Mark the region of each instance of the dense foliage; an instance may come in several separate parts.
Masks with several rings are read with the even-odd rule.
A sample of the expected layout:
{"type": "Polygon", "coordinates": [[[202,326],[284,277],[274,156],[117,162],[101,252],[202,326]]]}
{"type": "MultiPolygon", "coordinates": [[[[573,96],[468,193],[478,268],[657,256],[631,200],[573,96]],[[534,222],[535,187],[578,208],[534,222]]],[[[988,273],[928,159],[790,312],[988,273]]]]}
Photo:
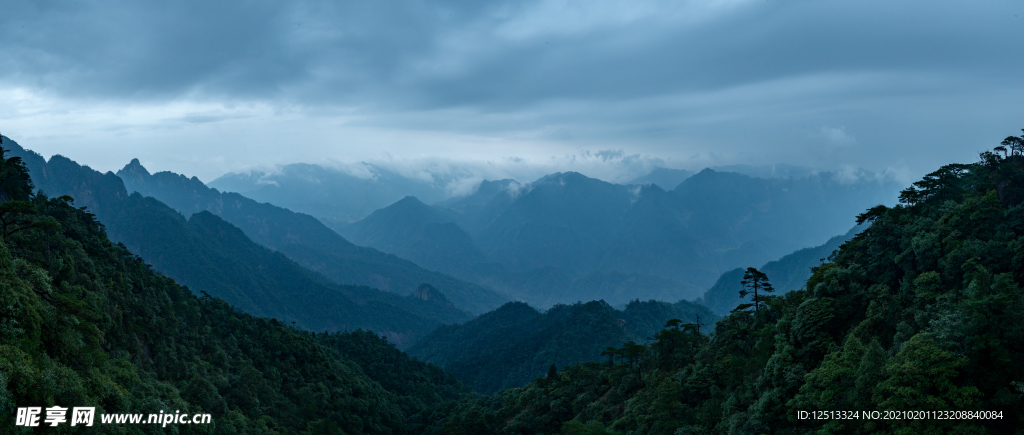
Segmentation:
{"type": "MultiPolygon", "coordinates": [[[[362,331],[329,334],[300,331],[276,321],[240,313],[221,299],[198,296],[158,273],[122,245],[113,245],[94,215],[74,206],[71,197],[50,198],[43,194],[32,195],[26,169],[17,158],[5,159],[0,151],[0,185],[5,195],[0,216],[26,229],[8,234],[0,244],[0,426],[5,433],[14,433],[15,406],[97,406],[97,412],[157,413],[161,410],[213,414],[213,425],[187,425],[164,428],[150,425],[95,425],[94,432],[127,433],[198,433],[239,434],[298,433],[395,434],[419,432],[433,406],[465,396],[466,390],[440,369],[410,358],[376,335],[362,331]]],[[[59,433],[73,430],[66,423],[50,432],[59,433]]]]}
{"type": "Polygon", "coordinates": [[[619,311],[600,300],[570,305],[557,305],[542,313],[522,302],[509,303],[496,310],[460,325],[445,325],[425,336],[408,349],[408,353],[440,366],[476,391],[488,394],[511,387],[520,387],[541,376],[554,364],[559,367],[600,359],[602,351],[628,341],[645,342],[670,319],[683,319],[687,321],[711,323],[718,318],[703,306],[684,301],[675,304],[653,301],[644,302],[634,301],[619,311]]]}
{"type": "Polygon", "coordinates": [[[803,289],[765,298],[760,310],[736,310],[716,324],[710,338],[696,332],[695,325],[669,324],[650,346],[633,344],[611,352],[612,361],[567,367],[523,387],[505,391],[495,398],[463,401],[433,428],[434,433],[691,434],[714,433],[746,434],[861,433],[1024,433],[1024,295],[1024,154],[1015,148],[1003,156],[986,152],[979,163],[947,165],[905,190],[897,207],[875,206],[857,220],[873,224],[846,244],[826,263],[816,267],[803,289]],[[995,411],[998,419],[872,418],[862,413],[873,411],[995,411]],[[861,413],[854,419],[799,419],[798,411],[848,411],[861,413]]]}
{"type": "MultiPolygon", "coordinates": [[[[87,206],[104,225],[111,240],[122,243],[132,252],[142,257],[158,271],[187,286],[197,294],[205,292],[224,300],[241,310],[260,317],[269,317],[313,331],[340,331],[366,328],[388,336],[393,342],[403,346],[441,324],[467,320],[472,316],[442,299],[427,300],[363,286],[341,285],[298,264],[280,253],[255,243],[238,228],[206,210],[187,218],[158,200],[135,193],[129,194],[121,179],[112,173],[102,174],[59,155],[47,161],[37,154],[26,151],[10,140],[4,140],[12,154],[23,157],[38,190],[53,195],[70,195],[81,206],[87,206]]],[[[288,221],[267,218],[262,225],[271,233],[275,222],[288,221]]],[[[292,224],[292,239],[310,239],[308,235],[303,236],[292,224]]],[[[361,263],[353,263],[346,267],[358,267],[361,263]]],[[[317,237],[328,243],[327,237],[317,237]]]]}

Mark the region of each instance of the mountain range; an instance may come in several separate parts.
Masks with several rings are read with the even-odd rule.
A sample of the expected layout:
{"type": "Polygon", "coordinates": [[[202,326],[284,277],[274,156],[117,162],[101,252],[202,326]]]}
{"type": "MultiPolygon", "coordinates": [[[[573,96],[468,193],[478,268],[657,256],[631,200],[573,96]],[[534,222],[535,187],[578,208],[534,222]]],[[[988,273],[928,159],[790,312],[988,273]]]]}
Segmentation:
{"type": "MultiPolygon", "coordinates": [[[[110,238],[146,260],[154,269],[181,282],[196,292],[222,298],[240,310],[259,316],[275,318],[313,331],[333,331],[366,328],[388,336],[393,342],[403,346],[441,324],[468,320],[472,314],[455,306],[437,286],[459,281],[417,268],[407,261],[377,252],[364,263],[353,262],[349,267],[372,270],[372,259],[383,258],[377,265],[382,275],[397,282],[419,282],[411,289],[391,288],[406,294],[379,290],[363,285],[345,285],[304,267],[280,253],[252,241],[242,230],[208,211],[195,212],[188,218],[154,198],[128,192],[120,178],[112,173],[102,174],[59,155],[47,161],[42,156],[22,148],[12,140],[4,137],[4,147],[25,163],[38,191],[54,197],[65,195],[75,198],[76,204],[89,210],[104,226],[110,238]],[[446,279],[429,281],[438,277],[446,279]]],[[[264,225],[265,238],[303,240],[303,231],[312,232],[308,226],[264,225]]],[[[469,297],[474,307],[486,312],[489,297],[495,307],[508,299],[479,286],[463,284],[466,291],[480,290],[479,297],[469,297]]],[[[299,222],[316,223],[313,218],[289,215],[299,222]]],[[[355,252],[373,251],[352,246],[355,252]]],[[[240,209],[228,201],[229,208],[240,209]]],[[[268,219],[279,224],[281,220],[268,219]]]]}
{"type": "MultiPolygon", "coordinates": [[[[76,199],[69,196],[51,197],[33,191],[32,186],[53,188],[60,181],[82,181],[73,186],[103,207],[105,217],[136,209],[109,200],[125,192],[90,186],[84,175],[99,175],[93,171],[65,172],[68,160],[55,157],[43,168],[34,161],[35,177],[30,177],[24,161],[0,150],[0,213],[5,226],[0,238],[0,335],[0,425],[5,433],[33,433],[32,421],[24,418],[26,408],[48,405],[54,432],[220,434],[224,433],[397,434],[423,433],[430,420],[422,418],[470,395],[468,389],[443,370],[408,356],[377,334],[363,330],[340,333],[313,333],[286,325],[280,321],[242,313],[221,299],[193,292],[160,273],[123,245],[113,244],[96,215],[74,205],[76,199]],[[104,417],[119,413],[145,415],[194,416],[180,424],[164,419],[160,425],[107,424],[104,417]],[[64,413],[76,405],[96,412],[80,423],[64,413]],[[77,430],[84,424],[96,430],[77,430]]],[[[117,177],[98,176],[111,184],[117,177]]],[[[208,213],[200,219],[218,219],[208,213]]],[[[341,298],[322,303],[339,303],[341,298]]]]}
{"type": "Polygon", "coordinates": [[[667,191],[656,184],[622,185],[609,183],[572,172],[551,174],[526,185],[512,180],[484,181],[474,194],[430,205],[408,196],[340,230],[348,240],[411,260],[425,267],[488,286],[537,306],[601,299],[618,306],[638,297],[672,301],[699,298],[724,271],[763,263],[845,232],[853,222],[848,218],[869,207],[893,200],[895,186],[873,180],[850,183],[833,173],[819,173],[800,178],[759,178],[707,169],[684,179],[677,187],[667,191]]]}
{"type": "MultiPolygon", "coordinates": [[[[413,310],[424,321],[398,329],[424,332],[427,325],[466,320],[472,314],[485,313],[514,297],[540,308],[580,301],[603,300],[616,307],[636,299],[677,300],[701,298],[718,312],[733,298],[715,296],[726,287],[712,285],[730,270],[767,261],[829,237],[847,216],[884,200],[889,186],[871,180],[853,184],[831,173],[814,173],[801,178],[759,178],[707,169],[698,173],[661,168],[636,181],[652,181],[647,184],[617,185],[570,172],[551,174],[526,185],[513,180],[483,181],[473,194],[427,204],[410,195],[340,228],[341,235],[311,216],[206,186],[200,180],[168,172],[151,174],[135,159],[115,174],[101,175],[57,156],[48,163],[39,156],[25,158],[42,175],[39,187],[57,194],[71,193],[111,224],[111,235],[150,257],[156,266],[189,285],[232,287],[242,280],[199,279],[188,275],[199,269],[174,252],[202,252],[187,245],[205,245],[209,251],[257,253],[261,250],[237,247],[253,241],[294,263],[296,273],[312,272],[313,279],[288,281],[364,287],[436,299],[415,309],[406,298],[387,303],[413,310]],[[115,220],[106,203],[128,204],[164,221],[163,227],[183,226],[192,236],[176,238],[178,245],[115,220]],[[82,180],[53,183],[44,165],[60,165],[64,173],[78,172],[82,180]],[[210,229],[222,223],[241,232],[240,237],[212,237],[207,234],[237,234],[227,229],[210,229]],[[190,218],[175,220],[163,204],[190,218]],[[682,179],[671,191],[657,184],[669,184],[682,179]],[[126,192],[140,192],[138,199],[126,192]]],[[[248,310],[258,310],[235,288],[227,298],[248,310]]],[[[395,299],[382,292],[374,297],[348,295],[356,301],[395,299]]],[[[405,345],[416,334],[391,331],[405,345]]],[[[378,178],[402,178],[374,167],[378,178]]],[[[392,193],[400,190],[392,182],[373,183],[390,186],[392,193]]],[[[331,328],[341,324],[327,322],[313,328],[331,328]]],[[[287,175],[310,169],[292,166],[287,175]]],[[[269,297],[262,304],[284,307],[269,297]]],[[[793,174],[798,170],[785,166],[780,173],[793,174]]],[[[376,324],[374,330],[391,330],[376,324]]]]}
{"type": "MultiPolygon", "coordinates": [[[[223,192],[235,192],[258,201],[270,203],[316,217],[332,229],[339,229],[407,196],[414,196],[428,204],[436,205],[448,201],[457,201],[462,195],[457,193],[466,185],[466,170],[460,170],[456,167],[443,174],[420,170],[407,174],[365,162],[350,164],[319,165],[306,163],[282,165],[269,169],[225,174],[206,184],[223,192]]],[[[738,173],[757,178],[802,178],[822,172],[811,168],[784,164],[768,165],[732,165],[711,167],[714,171],[738,173]]],[[[656,167],[649,172],[622,184],[627,185],[655,184],[668,192],[696,172],[684,169],[656,167]]]]}
{"type": "MultiPolygon", "coordinates": [[[[819,246],[802,249],[765,264],[757,269],[767,275],[777,294],[783,294],[789,291],[802,289],[813,272],[813,268],[825,263],[833,253],[863,230],[866,225],[859,225],[854,227],[844,235],[834,237],[819,246]]],[[[700,301],[716,314],[725,315],[742,303],[750,301],[752,296],[740,297],[738,292],[744,288],[740,283],[743,279],[745,268],[736,268],[722,274],[713,286],[706,291],[700,301]]]]}
{"type": "Polygon", "coordinates": [[[187,216],[204,211],[209,211],[241,229],[252,240],[277,251],[310,270],[323,274],[337,283],[367,286],[396,293],[409,294],[423,283],[428,283],[441,290],[456,307],[477,314],[489,311],[508,301],[508,297],[485,287],[467,282],[425,269],[414,263],[374,249],[355,245],[311,216],[266,203],[261,203],[234,192],[222,192],[204,185],[200,180],[169,172],[149,173],[136,159],[117,172],[128,191],[136,191],[155,198],[187,216]]]}
{"type": "Polygon", "coordinates": [[[293,164],[280,166],[274,171],[252,171],[244,173],[228,173],[208,183],[209,187],[225,192],[235,192],[250,198],[314,216],[329,227],[338,229],[408,195],[413,195],[432,203],[447,198],[450,194],[433,179],[429,181],[407,177],[379,166],[366,163],[358,163],[340,168],[333,168],[310,164],[293,164]]]}
{"type": "Polygon", "coordinates": [[[699,304],[683,301],[673,304],[658,301],[632,302],[619,311],[603,301],[591,301],[569,305],[558,304],[543,313],[521,302],[512,302],[461,325],[445,325],[423,337],[407,350],[412,355],[443,368],[464,383],[480,393],[491,394],[500,390],[519,387],[544,375],[550,365],[565,366],[601,359],[601,353],[610,346],[617,346],[627,341],[646,342],[672,319],[678,319],[686,323],[712,324],[719,318],[699,304]]]}
{"type": "MultiPolygon", "coordinates": [[[[612,435],[616,434],[779,433],[1017,433],[1022,426],[1020,363],[1024,358],[1024,297],[1020,250],[1024,240],[1024,136],[1010,138],[972,164],[947,164],[900,192],[899,205],[874,207],[850,217],[861,225],[845,235],[765,265],[780,292],[719,318],[694,302],[632,301],[619,310],[604,301],[557,304],[544,312],[515,301],[463,323],[434,328],[404,353],[374,331],[326,332],[308,330],[364,322],[396,325],[413,334],[424,323],[460,314],[435,286],[424,284],[408,295],[339,284],[252,240],[243,230],[206,209],[186,217],[158,200],[127,189],[115,173],[102,174],[59,155],[46,160],[3,137],[0,156],[0,344],[0,426],[20,426],[27,406],[88,406],[104,417],[115,413],[212,415],[211,424],[171,426],[178,433],[460,434],[527,433],[612,435]],[[193,289],[182,287],[160,269],[194,281],[193,289]],[[205,289],[236,300],[234,307],[205,289]],[[855,418],[831,418],[844,409],[855,418]],[[466,386],[495,395],[472,394],[466,386]],[[437,361],[446,371],[419,358],[437,361]]],[[[523,198],[543,187],[498,181],[487,200],[435,208],[477,243],[523,198]],[[459,220],[482,211],[490,217],[465,230],[459,220]]],[[[546,205],[515,215],[549,223],[575,223],[581,216],[542,216],[546,205]]],[[[617,197],[591,198],[572,189],[596,210],[615,210],[617,197]]],[[[646,189],[663,196],[679,190],[704,170],[668,192],[654,184],[636,190],[639,204],[646,189]]],[[[724,275],[720,291],[705,293],[704,301],[736,292],[724,275]]],[[[595,229],[616,221],[606,216],[584,223],[595,229]]],[[[544,177],[564,188],[575,182],[570,177],[544,177]]],[[[719,204],[746,201],[741,197],[719,198],[719,204]]],[[[727,218],[718,210],[700,219],[727,218]]],[[[700,237],[715,237],[713,225],[700,237]]],[[[494,259],[486,244],[479,252],[494,259]]]]}

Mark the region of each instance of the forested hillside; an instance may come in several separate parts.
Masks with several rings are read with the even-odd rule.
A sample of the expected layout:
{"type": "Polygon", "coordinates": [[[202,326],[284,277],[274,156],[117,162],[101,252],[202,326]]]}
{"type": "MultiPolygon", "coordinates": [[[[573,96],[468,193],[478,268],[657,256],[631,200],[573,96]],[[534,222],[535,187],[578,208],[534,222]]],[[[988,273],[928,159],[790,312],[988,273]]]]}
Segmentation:
{"type": "MultiPolygon", "coordinates": [[[[850,240],[864,229],[863,225],[857,225],[844,235],[833,237],[820,246],[802,249],[765,264],[758,269],[769,276],[776,289],[782,292],[801,289],[812,274],[812,269],[826,261],[830,255],[844,243],[850,240]]],[[[717,314],[724,315],[741,303],[749,302],[751,297],[739,297],[739,291],[743,289],[741,283],[744,273],[744,268],[738,268],[722,274],[713,286],[705,292],[701,302],[717,314]]]]}
{"type": "Polygon", "coordinates": [[[94,214],[104,226],[111,239],[124,244],[129,250],[141,256],[158,271],[189,287],[198,294],[205,292],[225,300],[237,308],[255,315],[275,318],[313,331],[340,331],[367,328],[389,336],[392,341],[403,346],[440,324],[463,321],[471,317],[469,313],[455,308],[446,300],[425,300],[411,295],[401,295],[363,286],[338,285],[318,274],[305,269],[281,254],[253,242],[237,228],[209,212],[197,213],[187,220],[179,213],[155,199],[136,193],[129,195],[120,178],[111,173],[101,174],[61,156],[55,156],[47,162],[39,155],[26,151],[5,137],[3,145],[13,149],[12,155],[23,156],[28,170],[40,191],[53,195],[69,195],[94,214]]]}
{"type": "Polygon", "coordinates": [[[487,288],[422,268],[409,261],[418,259],[406,257],[400,258],[369,248],[354,245],[313,217],[266,203],[260,203],[236,193],[220,192],[203,184],[200,180],[168,172],[150,174],[136,159],[117,172],[128,192],[136,191],[145,196],[152,196],[187,216],[204,211],[209,211],[241,229],[252,240],[279,252],[306,268],[320,273],[340,284],[367,286],[404,295],[413,292],[421,283],[428,283],[444,292],[457,308],[478,314],[494,309],[510,299],[487,288]]]}
{"type": "Polygon", "coordinates": [[[1024,433],[1024,379],[1021,372],[1024,348],[1024,136],[1004,141],[1003,155],[984,152],[979,163],[945,165],[902,192],[898,206],[872,208],[857,218],[873,224],[841,247],[831,261],[816,267],[803,289],[759,298],[757,306],[741,306],[716,324],[711,337],[696,333],[694,325],[668,324],[649,347],[620,347],[613,361],[568,367],[527,385],[492,398],[462,402],[428,433],[697,434],[918,433],[1024,433]],[[848,418],[800,418],[798,411],[845,411],[848,418]]]}
{"type": "Polygon", "coordinates": [[[478,392],[489,394],[512,387],[519,387],[544,374],[552,364],[562,366],[597,360],[609,346],[617,346],[630,341],[643,343],[671,319],[712,324],[718,317],[702,306],[686,301],[671,304],[657,301],[631,302],[621,311],[613,308],[602,300],[570,305],[557,305],[542,313],[522,302],[512,303],[460,325],[445,325],[419,340],[407,350],[410,354],[442,367],[478,392]]]}
{"type": "MultiPolygon", "coordinates": [[[[329,334],[301,331],[275,320],[243,315],[221,299],[196,295],[156,271],[122,245],[113,245],[94,215],[76,206],[72,198],[33,195],[28,172],[18,158],[4,158],[0,152],[0,217],[4,223],[0,249],[0,320],[0,425],[5,433],[32,433],[31,428],[13,426],[16,406],[96,406],[98,413],[153,413],[164,412],[212,413],[214,424],[170,426],[96,425],[91,433],[245,433],[390,434],[419,433],[428,416],[447,401],[466,397],[466,390],[441,369],[412,359],[373,333],[362,331],[329,334]]],[[[71,428],[65,423],[55,433],[71,428]]]]}

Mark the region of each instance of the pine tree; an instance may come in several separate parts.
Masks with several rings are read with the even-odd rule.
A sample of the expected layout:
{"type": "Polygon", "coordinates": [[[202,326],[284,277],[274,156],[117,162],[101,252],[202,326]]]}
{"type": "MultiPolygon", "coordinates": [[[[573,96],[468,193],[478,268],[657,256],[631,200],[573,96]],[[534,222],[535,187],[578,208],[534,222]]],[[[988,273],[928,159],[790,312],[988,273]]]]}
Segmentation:
{"type": "MultiPolygon", "coordinates": [[[[739,293],[741,298],[745,298],[748,295],[753,294],[752,302],[755,309],[755,314],[758,311],[761,304],[765,299],[768,293],[775,292],[766,274],[752,267],[748,267],[745,272],[741,284],[743,288],[739,293]]],[[[747,308],[751,304],[745,304],[747,308]]]]}

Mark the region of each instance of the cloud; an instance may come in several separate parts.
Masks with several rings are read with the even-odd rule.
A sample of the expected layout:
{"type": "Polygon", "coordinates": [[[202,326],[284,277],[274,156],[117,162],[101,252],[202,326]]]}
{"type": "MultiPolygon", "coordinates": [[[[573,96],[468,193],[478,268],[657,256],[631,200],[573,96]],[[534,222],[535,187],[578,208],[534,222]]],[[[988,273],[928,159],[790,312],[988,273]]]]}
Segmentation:
{"type": "Polygon", "coordinates": [[[824,139],[825,143],[834,147],[846,147],[854,145],[857,143],[856,139],[846,131],[845,126],[841,127],[822,126],[819,131],[820,136],[824,139]]]}
{"type": "Polygon", "coordinates": [[[450,197],[462,197],[470,195],[476,192],[480,186],[481,182],[484,181],[483,178],[473,176],[455,180],[448,183],[444,188],[449,198],[450,197]]]}
{"type": "MultiPolygon", "coordinates": [[[[1006,54],[1024,52],[1018,1],[948,2],[903,1],[821,2],[727,0],[705,1],[596,1],[544,0],[520,2],[236,2],[213,0],[202,4],[122,2],[9,2],[0,16],[0,42],[6,62],[0,73],[2,131],[44,151],[64,154],[101,168],[117,168],[135,156],[165,169],[195,173],[205,180],[238,168],[296,162],[362,161],[389,153],[422,162],[431,156],[522,166],[519,177],[549,169],[585,170],[614,181],[637,175],[658,163],[695,169],[711,165],[785,163],[828,168],[850,165],[879,171],[902,164],[913,174],[924,173],[944,163],[972,158],[975,150],[992,148],[988,141],[1020,129],[1023,58],[1006,54]]],[[[407,169],[417,179],[433,179],[444,167],[407,169]]]]}
{"type": "Polygon", "coordinates": [[[353,177],[364,180],[377,179],[378,177],[377,168],[373,165],[363,162],[345,162],[334,160],[326,160],[323,164],[323,166],[339,171],[353,177]]]}
{"type": "Polygon", "coordinates": [[[532,189],[532,184],[524,184],[514,181],[506,185],[506,189],[510,197],[514,199],[525,193],[529,193],[532,189]]]}
{"type": "Polygon", "coordinates": [[[630,202],[631,204],[635,203],[639,199],[642,192],[642,187],[640,184],[629,189],[630,197],[630,202]]]}
{"type": "Polygon", "coordinates": [[[603,161],[607,161],[610,159],[619,159],[621,160],[625,153],[621,150],[602,150],[595,153],[594,152],[594,156],[599,158],[603,161]]]}

